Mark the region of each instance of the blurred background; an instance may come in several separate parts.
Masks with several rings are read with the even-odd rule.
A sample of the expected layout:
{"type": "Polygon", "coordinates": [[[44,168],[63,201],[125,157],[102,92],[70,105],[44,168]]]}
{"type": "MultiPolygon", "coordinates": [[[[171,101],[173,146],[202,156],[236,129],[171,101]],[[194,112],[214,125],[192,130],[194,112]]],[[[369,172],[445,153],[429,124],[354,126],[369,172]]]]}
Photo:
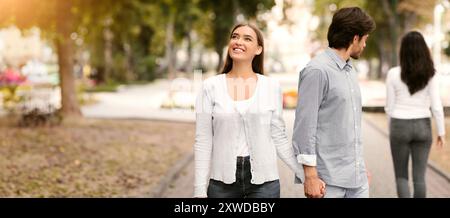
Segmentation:
{"type": "MultiPolygon", "coordinates": [[[[449,0],[314,0],[185,0],[0,0],[0,168],[0,196],[31,196],[35,197],[84,196],[190,197],[192,192],[192,150],[195,134],[195,120],[194,103],[201,81],[216,74],[222,67],[231,28],[237,23],[248,22],[256,25],[263,31],[265,39],[265,69],[268,75],[279,80],[283,89],[283,100],[288,136],[292,136],[292,128],[297,97],[298,74],[310,59],[327,47],[326,35],[333,13],[341,7],[359,6],[374,18],[378,27],[370,36],[362,58],[354,61],[361,87],[364,115],[364,138],[369,169],[373,167],[375,183],[371,188],[371,197],[395,197],[395,187],[387,133],[387,120],[383,109],[385,102],[385,75],[390,68],[399,65],[398,52],[401,36],[411,30],[418,30],[423,34],[430,49],[439,78],[441,98],[445,106],[447,133],[450,128],[450,6],[449,0]]],[[[428,176],[430,196],[449,197],[450,150],[448,144],[443,150],[432,149],[428,176]]],[[[280,163],[282,197],[302,197],[302,186],[291,184],[290,172],[280,163]]]]}

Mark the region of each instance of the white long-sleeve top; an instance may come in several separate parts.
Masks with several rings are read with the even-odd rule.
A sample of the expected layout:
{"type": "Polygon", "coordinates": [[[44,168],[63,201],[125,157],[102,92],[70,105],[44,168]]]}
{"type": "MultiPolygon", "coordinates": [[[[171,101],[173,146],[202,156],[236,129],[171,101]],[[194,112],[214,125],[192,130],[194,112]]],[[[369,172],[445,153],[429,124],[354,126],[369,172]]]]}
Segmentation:
{"type": "Polygon", "coordinates": [[[387,77],[386,79],[387,95],[385,110],[386,114],[391,118],[404,119],[410,119],[427,118],[433,115],[437,124],[438,135],[442,136],[445,135],[444,113],[439,91],[438,75],[432,77],[425,88],[411,95],[406,84],[401,79],[401,71],[400,67],[394,67],[388,71],[387,77]]]}
{"type": "Polygon", "coordinates": [[[210,178],[230,184],[236,181],[236,164],[239,143],[237,139],[243,130],[249,148],[252,178],[251,183],[258,184],[279,179],[277,160],[277,155],[295,172],[297,184],[304,178],[302,166],[296,160],[292,146],[289,142],[285,130],[285,125],[282,116],[282,93],[278,82],[271,78],[257,74],[257,84],[252,99],[246,113],[239,113],[227,91],[226,74],[221,74],[207,79],[203,82],[203,86],[196,100],[196,135],[194,148],[195,162],[194,197],[207,197],[207,185],[210,178]]]}

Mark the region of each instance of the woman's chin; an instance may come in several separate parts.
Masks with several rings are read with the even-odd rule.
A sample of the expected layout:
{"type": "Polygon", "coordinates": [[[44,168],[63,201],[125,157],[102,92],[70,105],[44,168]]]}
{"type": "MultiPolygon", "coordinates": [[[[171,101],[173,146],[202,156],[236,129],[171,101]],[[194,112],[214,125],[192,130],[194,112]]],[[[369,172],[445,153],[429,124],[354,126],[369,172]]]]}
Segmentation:
{"type": "Polygon", "coordinates": [[[230,55],[230,56],[233,61],[238,61],[240,62],[245,61],[249,61],[252,60],[248,57],[245,57],[242,55],[230,55]]]}

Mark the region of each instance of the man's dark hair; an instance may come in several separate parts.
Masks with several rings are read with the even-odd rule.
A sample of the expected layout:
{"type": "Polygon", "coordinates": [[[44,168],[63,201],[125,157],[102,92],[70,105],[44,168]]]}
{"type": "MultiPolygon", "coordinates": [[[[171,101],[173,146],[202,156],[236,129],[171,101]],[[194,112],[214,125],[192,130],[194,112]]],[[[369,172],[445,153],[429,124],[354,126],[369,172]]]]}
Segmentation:
{"type": "Polygon", "coordinates": [[[333,16],[331,25],[329,27],[327,37],[329,43],[329,47],[338,49],[343,48],[348,48],[352,42],[355,35],[361,37],[373,31],[376,27],[376,25],[372,18],[361,9],[358,7],[350,7],[348,8],[343,8],[337,11],[333,16]]]}

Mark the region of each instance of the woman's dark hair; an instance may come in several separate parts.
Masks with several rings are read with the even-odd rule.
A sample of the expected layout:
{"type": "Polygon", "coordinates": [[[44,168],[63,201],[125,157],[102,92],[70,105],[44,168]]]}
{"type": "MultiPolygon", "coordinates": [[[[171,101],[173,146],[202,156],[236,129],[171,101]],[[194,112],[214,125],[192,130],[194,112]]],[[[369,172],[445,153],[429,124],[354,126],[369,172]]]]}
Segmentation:
{"type": "MultiPolygon", "coordinates": [[[[255,73],[264,74],[264,43],[263,36],[260,30],[256,27],[250,24],[237,24],[232,30],[230,34],[230,38],[235,30],[240,27],[247,26],[251,28],[256,33],[258,45],[262,47],[262,52],[258,55],[255,56],[252,61],[252,69],[255,73]]],[[[221,72],[223,74],[230,72],[233,66],[233,61],[227,50],[227,54],[224,66],[221,72]]]]}
{"type": "Polygon", "coordinates": [[[434,76],[435,72],[433,61],[431,57],[430,51],[426,44],[422,34],[416,31],[412,31],[403,36],[400,49],[401,80],[406,84],[411,95],[423,89],[428,83],[430,79],[434,76]]]}
{"type": "Polygon", "coordinates": [[[362,37],[367,34],[373,31],[376,27],[376,25],[372,18],[361,9],[357,7],[351,7],[347,8],[343,8],[337,11],[333,16],[331,25],[329,27],[327,37],[329,43],[329,47],[338,49],[343,48],[348,48],[352,42],[355,35],[362,37]]]}

